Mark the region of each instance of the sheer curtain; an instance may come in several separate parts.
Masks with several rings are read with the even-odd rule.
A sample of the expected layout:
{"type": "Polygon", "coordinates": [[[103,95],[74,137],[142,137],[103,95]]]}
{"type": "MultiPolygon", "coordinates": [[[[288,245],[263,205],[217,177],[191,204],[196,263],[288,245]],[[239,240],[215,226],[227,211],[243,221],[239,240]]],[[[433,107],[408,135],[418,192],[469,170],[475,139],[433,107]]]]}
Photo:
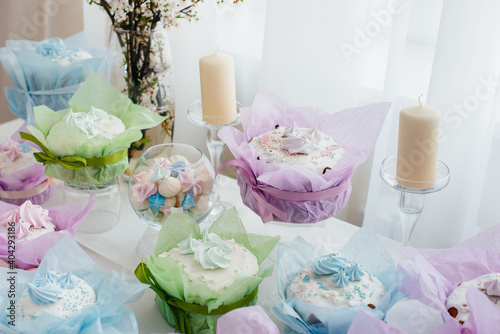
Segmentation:
{"type": "Polygon", "coordinates": [[[185,113],[190,102],[200,98],[198,58],[215,51],[218,45],[222,51],[235,57],[238,100],[249,106],[260,84],[266,86],[294,105],[315,106],[332,113],[345,108],[380,101],[392,101],[393,107],[387,119],[373,155],[353,176],[353,190],[349,203],[337,217],[355,224],[368,226],[377,232],[399,240],[399,218],[397,208],[397,194],[382,182],[377,172],[384,157],[396,154],[398,113],[405,106],[417,103],[417,96],[424,94],[423,101],[439,108],[443,114],[440,159],[448,164],[452,172],[450,184],[441,192],[427,196],[424,211],[414,233],[412,245],[419,247],[448,247],[496,223],[500,212],[498,189],[500,185],[500,134],[498,104],[497,76],[500,71],[500,21],[496,17],[500,4],[489,0],[470,1],[464,0],[356,0],[347,1],[313,0],[307,2],[296,0],[254,0],[235,6],[219,7],[207,0],[200,8],[200,21],[183,24],[169,33],[176,78],[176,121],[175,140],[205,148],[205,131],[189,123],[185,113]]]}

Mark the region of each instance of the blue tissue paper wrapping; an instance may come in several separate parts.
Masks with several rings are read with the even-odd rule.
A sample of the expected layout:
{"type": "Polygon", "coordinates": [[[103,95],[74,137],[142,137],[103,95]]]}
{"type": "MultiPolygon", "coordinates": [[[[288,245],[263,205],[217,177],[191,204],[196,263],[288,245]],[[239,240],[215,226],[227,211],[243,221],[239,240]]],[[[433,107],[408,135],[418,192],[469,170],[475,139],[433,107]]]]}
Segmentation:
{"type": "Polygon", "coordinates": [[[106,62],[106,49],[90,49],[85,33],[80,33],[66,39],[54,38],[47,39],[40,42],[21,40],[6,40],[6,47],[0,49],[0,59],[7,74],[13,83],[15,87],[5,87],[5,93],[8,101],[10,110],[18,117],[27,120],[30,125],[34,125],[33,106],[45,105],[54,110],[60,110],[68,107],[68,101],[91,72],[98,73],[104,69],[106,62]],[[77,51],[86,52],[93,57],[71,61],[67,61],[68,53],[77,51]],[[53,57],[59,57],[60,61],[52,61],[53,57]]]}
{"type": "MultiPolygon", "coordinates": [[[[8,324],[11,319],[5,316],[9,313],[7,308],[11,300],[7,298],[10,286],[4,278],[0,284],[0,307],[4,316],[0,316],[0,333],[7,333],[90,333],[138,333],[138,328],[134,313],[122,304],[136,302],[142,295],[147,286],[139,282],[134,278],[125,274],[112,271],[100,271],[97,266],[80,247],[73,238],[67,236],[62,239],[47,252],[36,272],[17,270],[15,276],[16,285],[15,292],[15,301],[19,298],[29,282],[38,277],[42,276],[49,270],[64,273],[69,271],[74,275],[86,281],[94,290],[97,298],[96,303],[67,318],[62,318],[52,313],[47,312],[35,319],[16,317],[15,322],[15,327],[8,324]]],[[[10,277],[12,271],[8,268],[0,268],[0,277],[10,277]]]]}
{"type": "Polygon", "coordinates": [[[367,271],[379,279],[386,289],[386,293],[382,300],[376,308],[372,309],[365,305],[350,307],[326,307],[309,304],[296,299],[286,298],[286,291],[294,277],[300,273],[304,267],[310,264],[321,255],[318,250],[298,236],[290,245],[280,244],[278,251],[278,296],[281,301],[272,308],[273,314],[281,321],[288,325],[284,333],[301,333],[328,334],[347,333],[348,329],[358,310],[362,310],[378,318],[383,319],[386,313],[397,301],[403,297],[398,288],[403,276],[398,273],[392,258],[375,234],[367,229],[363,228],[358,231],[342,249],[340,253],[347,257],[349,261],[356,262],[365,267],[367,271]],[[321,323],[311,324],[306,321],[312,313],[321,323]]]}

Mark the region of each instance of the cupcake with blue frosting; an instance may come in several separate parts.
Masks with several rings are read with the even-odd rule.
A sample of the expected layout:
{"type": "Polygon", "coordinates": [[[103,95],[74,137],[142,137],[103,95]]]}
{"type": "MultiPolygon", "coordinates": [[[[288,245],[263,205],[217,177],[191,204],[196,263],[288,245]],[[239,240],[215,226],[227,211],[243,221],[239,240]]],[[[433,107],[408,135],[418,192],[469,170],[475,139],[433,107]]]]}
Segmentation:
{"type": "MultiPolygon", "coordinates": [[[[357,263],[349,261],[341,254],[331,254],[319,257],[311,264],[306,266],[292,281],[287,290],[287,296],[296,299],[318,306],[335,307],[348,307],[361,305],[365,305],[373,309],[379,304],[386,292],[384,286],[375,276],[371,274],[363,267],[357,263]]],[[[314,322],[314,319],[309,319],[309,323],[314,322]]]]}

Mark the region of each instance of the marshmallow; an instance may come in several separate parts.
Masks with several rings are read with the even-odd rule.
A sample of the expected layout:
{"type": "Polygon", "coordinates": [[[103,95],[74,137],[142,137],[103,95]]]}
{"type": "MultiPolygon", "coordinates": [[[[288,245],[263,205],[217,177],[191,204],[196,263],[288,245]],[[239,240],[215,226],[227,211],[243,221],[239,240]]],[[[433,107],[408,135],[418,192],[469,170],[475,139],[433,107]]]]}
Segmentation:
{"type": "Polygon", "coordinates": [[[199,214],[206,213],[207,209],[208,211],[209,203],[209,197],[205,195],[202,195],[198,198],[197,205],[189,209],[189,213],[190,212],[194,214],[199,214]]]}
{"type": "Polygon", "coordinates": [[[164,209],[169,209],[175,206],[176,202],[177,202],[177,198],[175,197],[170,197],[165,199],[164,209]]]}
{"type": "Polygon", "coordinates": [[[175,196],[177,194],[181,191],[181,184],[179,180],[173,177],[165,177],[160,183],[158,188],[158,192],[163,196],[166,198],[175,196]]]}
{"type": "Polygon", "coordinates": [[[141,211],[147,209],[149,206],[149,199],[147,199],[144,201],[142,203],[137,192],[133,191],[131,194],[130,199],[132,206],[137,210],[141,211]]]}
{"type": "Polygon", "coordinates": [[[176,196],[176,202],[175,207],[181,207],[185,196],[185,193],[181,192],[179,192],[176,196]]]}
{"type": "Polygon", "coordinates": [[[198,174],[195,178],[195,180],[200,181],[201,181],[201,190],[205,195],[209,195],[210,194],[214,184],[214,178],[210,174],[205,172],[205,173],[198,174]]]}

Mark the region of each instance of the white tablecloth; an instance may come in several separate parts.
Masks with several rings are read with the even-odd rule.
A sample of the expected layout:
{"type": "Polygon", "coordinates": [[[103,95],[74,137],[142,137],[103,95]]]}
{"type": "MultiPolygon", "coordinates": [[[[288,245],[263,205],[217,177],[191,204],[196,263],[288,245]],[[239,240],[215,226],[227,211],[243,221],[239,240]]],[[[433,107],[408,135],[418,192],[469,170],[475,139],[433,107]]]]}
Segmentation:
{"type": "MultiPolygon", "coordinates": [[[[129,203],[126,184],[120,183],[121,204],[120,221],[116,227],[106,232],[98,234],[87,234],[77,233],[76,239],[82,247],[98,265],[100,269],[120,271],[132,276],[134,270],[140,261],[136,253],[136,246],[145,231],[146,227],[137,216],[129,203]]],[[[234,180],[221,175],[221,200],[235,206],[248,232],[253,233],[271,235],[281,235],[281,242],[289,242],[299,235],[325,253],[338,251],[351,237],[359,228],[334,218],[316,224],[300,225],[277,223],[263,224],[258,216],[242,204],[238,186],[234,180]]],[[[137,318],[140,333],[167,333],[175,331],[163,319],[154,302],[154,292],[148,289],[142,298],[137,303],[126,305],[133,310],[137,318]]],[[[284,326],[272,316],[270,309],[277,301],[276,269],[273,274],[260,285],[258,303],[261,304],[282,331],[284,326]]],[[[21,119],[0,124],[0,144],[23,124],[21,119]]],[[[380,237],[397,264],[401,256],[399,249],[399,244],[387,238],[380,237]]],[[[62,187],[58,186],[46,206],[51,206],[62,202],[62,187]]],[[[268,260],[263,265],[270,265],[268,260]]],[[[202,230],[206,227],[202,224],[202,230]]]]}

